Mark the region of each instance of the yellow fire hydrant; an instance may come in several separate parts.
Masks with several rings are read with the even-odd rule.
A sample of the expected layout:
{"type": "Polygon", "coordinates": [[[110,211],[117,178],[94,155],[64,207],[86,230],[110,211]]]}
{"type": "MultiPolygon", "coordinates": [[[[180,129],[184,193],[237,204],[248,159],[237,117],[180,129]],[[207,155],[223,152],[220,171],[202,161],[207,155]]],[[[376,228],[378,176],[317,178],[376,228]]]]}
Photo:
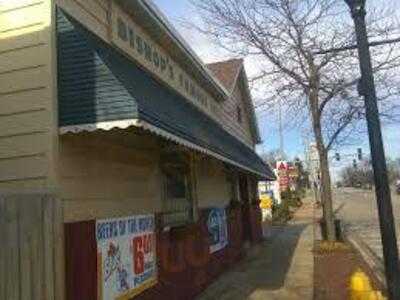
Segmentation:
{"type": "Polygon", "coordinates": [[[372,287],[371,283],[368,277],[362,270],[358,269],[351,277],[350,282],[350,300],[384,300],[385,298],[380,291],[374,291],[372,287]]]}

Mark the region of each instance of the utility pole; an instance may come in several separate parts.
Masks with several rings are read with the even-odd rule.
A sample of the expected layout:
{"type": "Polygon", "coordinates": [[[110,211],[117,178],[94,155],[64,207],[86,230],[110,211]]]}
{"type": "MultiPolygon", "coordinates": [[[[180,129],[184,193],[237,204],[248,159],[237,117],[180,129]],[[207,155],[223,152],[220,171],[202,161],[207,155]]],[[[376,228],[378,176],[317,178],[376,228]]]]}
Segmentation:
{"type": "Polygon", "coordinates": [[[376,190],[376,195],[378,207],[384,258],[385,268],[389,297],[392,300],[400,300],[400,269],[396,235],[388,176],[378,109],[369,45],[365,20],[366,12],[365,6],[367,0],[344,0],[350,8],[355,27],[360,65],[361,73],[361,93],[365,99],[365,103],[368,129],[376,190]]]}
{"type": "Polygon", "coordinates": [[[283,135],[282,112],[282,101],[280,97],[279,100],[278,106],[279,128],[279,136],[280,144],[279,149],[281,157],[280,159],[283,160],[284,156],[284,139],[283,135]]]}

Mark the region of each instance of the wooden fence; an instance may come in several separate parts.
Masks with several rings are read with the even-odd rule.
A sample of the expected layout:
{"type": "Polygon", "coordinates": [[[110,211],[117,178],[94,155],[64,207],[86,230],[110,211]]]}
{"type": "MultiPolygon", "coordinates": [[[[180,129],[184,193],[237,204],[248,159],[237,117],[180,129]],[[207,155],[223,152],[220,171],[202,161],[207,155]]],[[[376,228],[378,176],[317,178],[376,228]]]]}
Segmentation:
{"type": "Polygon", "coordinates": [[[64,300],[65,280],[63,262],[63,253],[64,245],[61,202],[50,195],[37,194],[31,195],[0,195],[0,299],[15,300],[64,300]]]}

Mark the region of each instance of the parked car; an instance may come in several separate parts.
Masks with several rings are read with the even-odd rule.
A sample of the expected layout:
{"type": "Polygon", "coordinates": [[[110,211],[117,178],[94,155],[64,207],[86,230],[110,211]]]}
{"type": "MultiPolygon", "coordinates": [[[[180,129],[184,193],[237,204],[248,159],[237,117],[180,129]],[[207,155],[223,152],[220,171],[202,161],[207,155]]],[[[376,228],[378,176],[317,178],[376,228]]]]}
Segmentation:
{"type": "Polygon", "coordinates": [[[399,196],[400,194],[400,180],[397,180],[396,187],[396,192],[399,196]]]}
{"type": "Polygon", "coordinates": [[[396,192],[399,196],[400,194],[400,185],[396,186],[396,192]]]}

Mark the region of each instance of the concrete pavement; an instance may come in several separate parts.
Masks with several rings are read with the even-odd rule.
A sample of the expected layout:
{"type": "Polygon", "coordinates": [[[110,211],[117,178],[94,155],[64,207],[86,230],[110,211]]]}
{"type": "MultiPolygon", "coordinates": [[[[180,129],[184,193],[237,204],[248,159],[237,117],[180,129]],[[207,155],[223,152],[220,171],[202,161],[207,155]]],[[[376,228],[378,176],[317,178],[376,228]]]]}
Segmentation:
{"type": "MultiPolygon", "coordinates": [[[[349,188],[334,189],[334,206],[337,212],[337,216],[341,219],[346,236],[348,240],[361,255],[382,285],[385,286],[386,284],[384,269],[382,246],[377,207],[374,191],[349,188]]],[[[392,196],[393,210],[396,226],[399,247],[400,249],[400,196],[393,193],[392,196]]]]}
{"type": "Polygon", "coordinates": [[[214,299],[223,300],[262,299],[313,300],[313,282],[314,260],[312,250],[314,243],[313,206],[308,200],[296,214],[294,218],[287,226],[273,227],[271,236],[265,241],[251,250],[247,257],[234,268],[223,275],[206,290],[198,299],[203,300],[210,300],[214,299]]]}
{"type": "MultiPolygon", "coordinates": [[[[346,188],[334,190],[334,205],[337,212],[337,216],[341,219],[347,234],[353,235],[371,248],[375,255],[382,259],[383,257],[380,231],[377,207],[374,191],[346,188]]],[[[400,196],[393,193],[392,198],[393,208],[399,245],[400,248],[400,196]]]]}

